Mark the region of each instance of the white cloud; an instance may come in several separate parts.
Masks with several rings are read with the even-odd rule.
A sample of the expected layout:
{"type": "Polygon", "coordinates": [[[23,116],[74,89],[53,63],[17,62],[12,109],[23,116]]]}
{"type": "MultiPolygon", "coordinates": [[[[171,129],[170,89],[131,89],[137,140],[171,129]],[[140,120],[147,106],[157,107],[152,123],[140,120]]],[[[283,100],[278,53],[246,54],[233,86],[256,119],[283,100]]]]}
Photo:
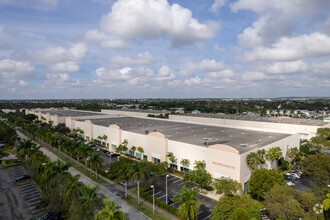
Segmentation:
{"type": "Polygon", "coordinates": [[[66,50],[65,48],[61,47],[49,47],[43,50],[36,51],[31,53],[31,56],[34,61],[34,62],[42,64],[57,63],[62,62],[75,61],[79,61],[83,59],[86,55],[88,50],[87,46],[83,43],[75,43],[77,44],[73,44],[70,48],[66,50]]]}
{"type": "Polygon", "coordinates": [[[225,48],[221,47],[220,48],[218,44],[215,44],[213,47],[214,51],[220,52],[224,52],[227,50],[225,48]]]}
{"type": "Polygon", "coordinates": [[[197,85],[201,83],[202,82],[201,78],[200,78],[196,75],[195,77],[188,79],[184,81],[184,84],[191,86],[197,85]]]}
{"type": "MultiPolygon", "coordinates": [[[[330,1],[326,0],[311,0],[289,1],[277,1],[275,5],[273,0],[240,0],[231,4],[231,8],[234,13],[240,10],[251,10],[257,13],[259,17],[251,26],[247,28],[238,36],[240,45],[247,47],[264,46],[274,43],[278,38],[292,36],[297,26],[297,20],[302,23],[305,22],[307,16],[310,16],[316,13],[320,16],[323,12],[326,16],[328,13],[327,9],[330,4],[330,1]]],[[[308,20],[306,25],[311,26],[313,22],[318,22],[318,18],[312,20],[308,20]]]]}
{"type": "Polygon", "coordinates": [[[306,72],[308,68],[308,65],[305,63],[301,61],[294,61],[290,62],[275,62],[268,64],[262,65],[264,66],[259,66],[258,69],[259,70],[265,73],[272,74],[290,74],[306,72]]]}
{"type": "Polygon", "coordinates": [[[177,4],[170,5],[166,0],[147,0],[149,1],[141,0],[119,0],[112,5],[111,12],[103,17],[100,23],[101,29],[106,32],[135,38],[135,37],[150,38],[157,38],[166,35],[173,37],[173,46],[182,46],[198,40],[203,40],[213,37],[218,26],[213,22],[203,24],[192,17],[192,12],[188,9],[184,8],[177,4]]]}
{"type": "Polygon", "coordinates": [[[157,76],[156,74],[155,80],[162,81],[166,81],[175,79],[176,77],[172,70],[167,66],[162,66],[159,70],[157,76]]]}
{"type": "Polygon", "coordinates": [[[0,0],[0,4],[11,5],[23,7],[28,7],[40,9],[47,9],[50,7],[56,7],[58,3],[58,0],[0,0]]]}
{"type": "Polygon", "coordinates": [[[232,70],[228,69],[224,69],[226,70],[223,70],[215,72],[211,72],[207,73],[207,76],[210,78],[214,78],[212,79],[219,78],[226,78],[235,76],[235,74],[232,70]]]}
{"type": "Polygon", "coordinates": [[[226,1],[227,0],[215,0],[210,9],[209,10],[214,13],[217,14],[220,8],[221,8],[225,5],[226,1]]]}
{"type": "Polygon", "coordinates": [[[21,86],[26,86],[29,84],[23,80],[19,80],[18,85],[21,86]]]}
{"type": "Polygon", "coordinates": [[[312,72],[318,75],[323,76],[330,78],[330,60],[328,61],[327,61],[319,63],[313,63],[312,66],[312,72]]]}
{"type": "Polygon", "coordinates": [[[180,72],[179,71],[179,75],[184,76],[194,76],[196,71],[215,72],[222,70],[226,68],[226,66],[225,64],[221,62],[217,62],[216,60],[211,60],[205,59],[201,61],[193,63],[194,62],[188,62],[184,64],[180,72]]]}
{"type": "Polygon", "coordinates": [[[8,59],[3,59],[5,60],[0,60],[0,71],[1,75],[5,78],[10,78],[14,79],[15,78],[26,77],[31,76],[34,69],[34,68],[30,63],[26,62],[17,61],[8,59]]]}
{"type": "Polygon", "coordinates": [[[327,56],[325,55],[330,55],[330,37],[326,35],[317,32],[309,35],[303,35],[295,37],[290,38],[284,37],[270,47],[257,47],[254,51],[246,53],[244,56],[245,59],[249,61],[258,60],[263,60],[286,61],[295,60],[305,58],[327,56]]]}
{"type": "Polygon", "coordinates": [[[129,49],[129,45],[119,38],[111,35],[108,35],[98,30],[90,30],[86,32],[84,37],[85,41],[98,44],[102,47],[104,48],[123,49],[129,49]]]}
{"type": "Polygon", "coordinates": [[[242,74],[241,78],[246,81],[259,81],[276,80],[283,80],[284,78],[284,76],[280,75],[268,75],[261,72],[256,71],[254,72],[246,72],[242,74]]]}
{"type": "Polygon", "coordinates": [[[117,56],[110,58],[109,62],[108,63],[111,67],[115,67],[132,66],[140,66],[151,65],[155,63],[155,59],[154,58],[149,52],[144,52],[146,53],[139,53],[136,58],[132,57],[127,57],[117,56]]]}
{"type": "Polygon", "coordinates": [[[146,78],[153,76],[154,76],[154,74],[152,70],[148,68],[142,68],[144,67],[136,68],[126,67],[118,69],[108,69],[104,67],[99,67],[101,68],[96,69],[95,74],[96,75],[98,80],[107,81],[127,81],[137,77],[146,78]]]}
{"type": "Polygon", "coordinates": [[[50,70],[58,72],[78,72],[80,68],[79,69],[79,65],[75,62],[71,61],[67,62],[64,62],[55,64],[50,66],[50,70]]]}

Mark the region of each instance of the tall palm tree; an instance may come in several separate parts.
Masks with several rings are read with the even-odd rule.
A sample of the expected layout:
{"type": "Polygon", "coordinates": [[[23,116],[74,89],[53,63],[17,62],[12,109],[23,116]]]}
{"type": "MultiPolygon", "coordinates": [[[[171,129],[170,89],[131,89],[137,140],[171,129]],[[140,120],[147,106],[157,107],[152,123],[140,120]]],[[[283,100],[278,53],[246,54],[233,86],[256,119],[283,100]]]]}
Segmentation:
{"type": "Polygon", "coordinates": [[[182,159],[180,163],[183,167],[188,168],[189,168],[190,163],[189,159],[182,159]]]}
{"type": "Polygon", "coordinates": [[[91,152],[91,148],[86,144],[82,142],[81,142],[77,148],[75,150],[77,155],[77,159],[79,163],[80,162],[79,160],[80,156],[84,157],[88,155],[89,152],[91,152]]]}
{"type": "Polygon", "coordinates": [[[120,180],[125,182],[125,197],[126,199],[128,195],[127,192],[127,181],[130,180],[130,169],[131,164],[124,164],[121,168],[120,166],[119,172],[118,179],[120,179],[120,180]]]}
{"type": "Polygon", "coordinates": [[[295,161],[299,154],[299,152],[298,148],[294,147],[296,148],[291,148],[287,150],[287,155],[290,159],[290,163],[291,165],[294,164],[295,161]]]}
{"type": "Polygon", "coordinates": [[[258,157],[259,155],[259,160],[260,168],[262,168],[263,164],[267,163],[266,162],[265,158],[266,152],[266,150],[264,149],[260,149],[257,151],[258,157]]]}
{"type": "Polygon", "coordinates": [[[273,147],[271,148],[267,151],[266,158],[270,160],[271,160],[271,161],[273,165],[274,161],[276,161],[276,165],[275,165],[277,169],[277,162],[282,155],[282,152],[280,147],[273,147]]]}
{"type": "Polygon", "coordinates": [[[82,187],[80,188],[80,192],[81,196],[77,199],[78,203],[83,206],[85,204],[90,202],[94,202],[92,201],[97,198],[97,194],[98,186],[96,187],[92,187],[90,183],[89,183],[87,187],[82,187]]]}
{"type": "Polygon", "coordinates": [[[144,162],[135,162],[131,167],[129,172],[130,180],[131,182],[137,181],[138,193],[138,205],[140,205],[140,189],[139,185],[140,181],[144,181],[144,182],[148,180],[150,176],[148,169],[146,169],[146,163],[144,162]]]}
{"type": "Polygon", "coordinates": [[[126,220],[126,215],[124,212],[120,211],[120,207],[116,205],[117,204],[113,201],[111,202],[107,199],[103,199],[103,202],[105,206],[106,207],[96,214],[95,219],[96,220],[103,220],[101,219],[110,220],[126,220]]]}
{"type": "Polygon", "coordinates": [[[260,164],[260,162],[259,155],[257,153],[253,152],[251,152],[251,153],[247,155],[246,160],[247,164],[252,170],[253,171],[257,169],[260,164]]]}
{"type": "Polygon", "coordinates": [[[88,160],[89,165],[90,163],[91,169],[95,169],[96,173],[96,180],[98,177],[98,167],[103,163],[103,159],[101,158],[99,153],[95,153],[95,152],[91,154],[90,157],[89,162],[88,160]]]}
{"type": "Polygon", "coordinates": [[[21,140],[17,148],[19,150],[23,150],[24,154],[27,160],[28,157],[28,155],[27,152],[33,147],[31,146],[35,146],[37,145],[33,142],[32,141],[31,139],[26,139],[22,141],[21,140]]]}
{"type": "Polygon", "coordinates": [[[79,197],[81,194],[80,190],[84,185],[83,183],[79,181],[80,176],[79,174],[75,176],[69,175],[67,175],[67,181],[62,184],[61,187],[61,188],[65,190],[64,193],[64,198],[63,198],[65,202],[70,201],[68,200],[73,200],[79,197]]]}
{"type": "Polygon", "coordinates": [[[177,201],[179,204],[180,205],[179,212],[180,219],[188,220],[186,219],[193,220],[197,220],[197,215],[199,211],[199,208],[200,204],[197,198],[195,197],[198,195],[198,191],[196,189],[190,190],[189,188],[183,187],[181,190],[182,192],[174,197],[174,201],[177,201]]]}
{"type": "Polygon", "coordinates": [[[34,161],[43,155],[43,154],[40,150],[41,147],[39,146],[34,145],[34,147],[33,145],[29,151],[28,150],[28,155],[31,160],[34,161]]]}

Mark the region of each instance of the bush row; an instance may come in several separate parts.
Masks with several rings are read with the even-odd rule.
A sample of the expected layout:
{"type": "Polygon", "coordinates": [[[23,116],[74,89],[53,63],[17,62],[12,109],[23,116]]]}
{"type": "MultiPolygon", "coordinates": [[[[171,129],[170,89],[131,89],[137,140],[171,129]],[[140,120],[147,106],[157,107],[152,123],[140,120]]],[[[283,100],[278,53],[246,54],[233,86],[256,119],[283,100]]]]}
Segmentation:
{"type": "MultiPolygon", "coordinates": [[[[156,204],[160,207],[164,209],[177,216],[179,216],[178,210],[174,207],[165,203],[165,202],[159,200],[155,198],[155,204],[156,204]]],[[[152,188],[151,187],[147,187],[147,188],[140,189],[140,193],[141,197],[142,197],[152,203],[153,201],[153,196],[152,196],[147,193],[146,192],[151,190],[152,188]]]]}

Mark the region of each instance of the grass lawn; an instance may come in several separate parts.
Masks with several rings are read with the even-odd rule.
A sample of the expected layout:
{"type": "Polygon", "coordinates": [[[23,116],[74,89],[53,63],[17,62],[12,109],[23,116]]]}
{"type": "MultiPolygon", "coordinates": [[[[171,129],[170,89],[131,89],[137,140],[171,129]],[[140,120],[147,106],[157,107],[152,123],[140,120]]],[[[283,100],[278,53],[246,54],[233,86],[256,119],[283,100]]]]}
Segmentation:
{"type": "Polygon", "coordinates": [[[126,200],[129,204],[143,213],[147,216],[151,218],[151,219],[158,220],[169,220],[171,219],[163,215],[155,210],[155,212],[154,214],[152,208],[142,203],[140,206],[137,206],[137,199],[131,196],[128,196],[128,198],[126,200]]]}
{"type": "Polygon", "coordinates": [[[2,160],[1,162],[2,166],[7,167],[8,167],[19,165],[23,163],[21,162],[17,162],[20,160],[16,159],[11,159],[7,160],[2,160]]]}

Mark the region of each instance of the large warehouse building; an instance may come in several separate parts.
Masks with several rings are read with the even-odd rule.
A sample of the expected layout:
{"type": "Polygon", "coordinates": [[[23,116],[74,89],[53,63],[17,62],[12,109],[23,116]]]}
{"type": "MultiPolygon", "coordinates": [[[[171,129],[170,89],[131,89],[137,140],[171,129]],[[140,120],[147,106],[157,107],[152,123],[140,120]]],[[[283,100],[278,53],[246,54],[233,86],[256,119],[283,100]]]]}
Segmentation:
{"type": "MultiPolygon", "coordinates": [[[[27,110],[26,113],[37,114],[40,120],[53,121],[55,125],[58,123],[65,123],[70,129],[79,128],[83,130],[85,139],[89,140],[96,139],[100,136],[106,135],[107,139],[104,144],[108,146],[110,151],[114,151],[126,138],[129,150],[132,146],[142,147],[144,151],[143,153],[137,151],[129,153],[139,158],[157,163],[168,160],[166,156],[168,152],[172,152],[177,159],[175,163],[170,165],[180,170],[193,169],[194,161],[205,161],[207,170],[216,178],[223,176],[230,177],[239,181],[244,185],[250,177],[251,171],[246,162],[246,156],[250,153],[262,149],[267,150],[272,147],[280,147],[284,157],[289,148],[295,147],[299,147],[301,138],[309,138],[315,134],[318,127],[329,125],[325,123],[314,125],[304,123],[296,124],[277,123],[271,122],[236,120],[206,117],[170,115],[170,119],[162,119],[148,118],[140,112],[137,114],[131,112],[119,111],[105,110],[101,113],[84,111],[70,110],[58,110],[54,109],[46,110],[37,110],[27,110]],[[181,166],[180,161],[187,158],[191,164],[187,167],[181,166]]],[[[273,165],[268,162],[267,167],[271,168],[273,165]]]]}

